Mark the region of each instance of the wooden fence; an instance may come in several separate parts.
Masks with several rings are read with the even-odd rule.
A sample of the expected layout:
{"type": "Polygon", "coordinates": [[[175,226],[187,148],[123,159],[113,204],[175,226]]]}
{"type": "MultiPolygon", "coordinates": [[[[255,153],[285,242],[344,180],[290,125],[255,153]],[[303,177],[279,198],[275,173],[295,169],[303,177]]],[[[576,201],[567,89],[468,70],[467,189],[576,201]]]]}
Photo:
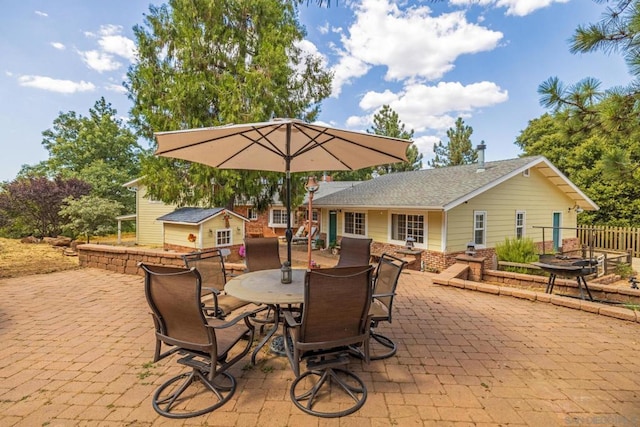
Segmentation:
{"type": "Polygon", "coordinates": [[[601,249],[618,252],[627,252],[631,253],[632,257],[640,257],[640,228],[626,227],[600,226],[577,226],[577,236],[581,245],[591,246],[595,249],[601,249]]]}

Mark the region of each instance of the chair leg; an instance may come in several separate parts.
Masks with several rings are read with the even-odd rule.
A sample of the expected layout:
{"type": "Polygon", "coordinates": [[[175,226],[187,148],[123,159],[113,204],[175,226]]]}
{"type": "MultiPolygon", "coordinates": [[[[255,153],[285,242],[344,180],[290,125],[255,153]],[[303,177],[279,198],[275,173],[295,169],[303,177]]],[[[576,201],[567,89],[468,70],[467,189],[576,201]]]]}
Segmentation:
{"type": "MultiPolygon", "coordinates": [[[[234,377],[225,372],[219,373],[214,380],[214,382],[210,382],[207,378],[206,374],[195,368],[189,373],[183,373],[171,378],[160,386],[153,395],[152,401],[152,405],[156,412],[166,417],[178,419],[194,417],[210,412],[224,405],[233,395],[236,389],[236,382],[234,377]],[[187,410],[191,400],[189,397],[180,398],[191,385],[201,383],[216,396],[215,403],[204,408],[193,410],[187,410]],[[215,384],[215,383],[221,380],[228,382],[225,386],[215,384]]],[[[194,395],[202,391],[193,391],[194,395]]]]}
{"type": "Polygon", "coordinates": [[[394,341],[387,337],[383,335],[376,333],[371,328],[370,333],[370,338],[374,340],[383,346],[391,350],[381,353],[375,352],[375,347],[377,346],[370,345],[370,360],[378,360],[385,359],[391,357],[396,354],[397,350],[397,346],[394,341]]]}
{"type": "Polygon", "coordinates": [[[363,406],[367,397],[367,390],[365,384],[357,375],[347,370],[335,368],[328,368],[320,370],[311,370],[304,373],[293,381],[290,390],[290,396],[294,404],[305,413],[326,418],[342,417],[353,413],[363,406]],[[320,378],[312,384],[311,388],[299,394],[296,391],[297,386],[308,377],[313,375],[320,378]],[[343,397],[345,393],[354,403],[344,410],[334,410],[344,406],[343,397]],[[321,391],[323,385],[330,390],[321,391]],[[340,396],[334,396],[337,391],[340,396]],[[332,383],[338,386],[333,388],[332,383]],[[340,389],[344,393],[339,393],[340,389]],[[318,406],[323,407],[318,410],[318,406]]]}

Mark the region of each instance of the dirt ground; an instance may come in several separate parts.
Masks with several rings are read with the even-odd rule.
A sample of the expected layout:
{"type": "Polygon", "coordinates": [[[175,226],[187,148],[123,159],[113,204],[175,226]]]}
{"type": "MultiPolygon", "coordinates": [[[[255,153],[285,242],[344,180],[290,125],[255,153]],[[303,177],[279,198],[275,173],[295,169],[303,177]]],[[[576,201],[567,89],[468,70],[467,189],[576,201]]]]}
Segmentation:
{"type": "MultiPolygon", "coordinates": [[[[43,274],[79,268],[78,256],[73,256],[65,255],[64,248],[51,246],[49,243],[22,243],[17,239],[10,239],[0,238],[0,278],[18,277],[35,274],[43,274]]],[[[100,243],[116,243],[118,237],[114,236],[99,237],[100,243]]],[[[125,234],[122,238],[123,242],[129,240],[135,241],[135,234],[131,233],[131,235],[125,234]]]]}

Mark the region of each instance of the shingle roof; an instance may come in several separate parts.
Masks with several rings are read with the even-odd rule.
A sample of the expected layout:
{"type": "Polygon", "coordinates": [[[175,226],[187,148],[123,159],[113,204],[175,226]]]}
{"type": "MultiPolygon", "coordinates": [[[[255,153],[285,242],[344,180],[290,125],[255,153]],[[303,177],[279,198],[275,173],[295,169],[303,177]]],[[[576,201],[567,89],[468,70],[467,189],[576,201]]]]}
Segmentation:
{"type": "MultiPolygon", "coordinates": [[[[478,164],[472,164],[389,174],[381,176],[345,190],[314,200],[314,207],[324,207],[356,206],[363,207],[411,207],[447,210],[480,192],[485,191],[507,178],[523,171],[540,163],[553,167],[543,156],[533,156],[499,161],[487,162],[483,171],[478,171],[478,164]]],[[[566,177],[562,176],[566,182],[566,177]]]]}
{"type": "Polygon", "coordinates": [[[185,207],[181,208],[157,218],[158,221],[166,222],[187,223],[199,224],[226,209],[223,208],[203,208],[185,207]]]}

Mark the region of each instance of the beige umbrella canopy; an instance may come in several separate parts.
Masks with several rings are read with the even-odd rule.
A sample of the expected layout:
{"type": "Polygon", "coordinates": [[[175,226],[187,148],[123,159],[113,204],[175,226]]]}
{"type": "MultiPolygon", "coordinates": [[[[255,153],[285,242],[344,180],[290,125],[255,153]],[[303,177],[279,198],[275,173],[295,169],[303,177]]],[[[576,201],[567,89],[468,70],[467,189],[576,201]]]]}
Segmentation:
{"type": "MultiPolygon", "coordinates": [[[[159,156],[176,158],[199,163],[221,169],[274,171],[286,173],[287,183],[287,212],[290,213],[290,172],[353,170],[385,164],[407,161],[406,151],[411,142],[405,140],[365,133],[339,129],[317,124],[310,124],[294,119],[276,119],[268,122],[232,125],[178,131],[160,132],[155,134],[158,145],[155,154],[159,156]]],[[[287,240],[288,244],[287,259],[291,262],[291,222],[288,214],[287,225],[287,240]]]]}

